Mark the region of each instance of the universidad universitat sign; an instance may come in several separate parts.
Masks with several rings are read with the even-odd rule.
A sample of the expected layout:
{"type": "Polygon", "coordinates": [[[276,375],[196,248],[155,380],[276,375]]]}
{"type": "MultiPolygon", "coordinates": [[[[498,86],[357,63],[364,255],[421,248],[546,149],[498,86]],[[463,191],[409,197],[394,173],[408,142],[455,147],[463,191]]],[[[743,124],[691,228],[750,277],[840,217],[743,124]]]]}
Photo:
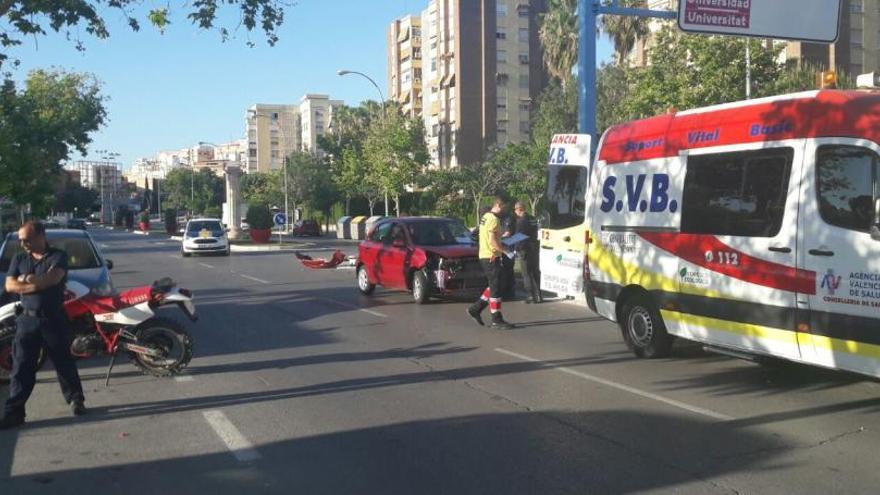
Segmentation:
{"type": "Polygon", "coordinates": [[[768,38],[790,39],[830,43],[838,38],[839,17],[841,12],[841,0],[679,0],[679,27],[684,31],[704,33],[748,36],[768,38]]]}

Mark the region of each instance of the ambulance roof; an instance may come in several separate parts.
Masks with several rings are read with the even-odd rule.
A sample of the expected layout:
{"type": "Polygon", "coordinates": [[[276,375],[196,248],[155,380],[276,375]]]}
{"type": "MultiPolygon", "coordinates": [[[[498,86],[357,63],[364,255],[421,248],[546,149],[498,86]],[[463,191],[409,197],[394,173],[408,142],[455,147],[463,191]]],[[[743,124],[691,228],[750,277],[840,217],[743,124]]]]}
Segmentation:
{"type": "Polygon", "coordinates": [[[729,103],[674,113],[625,123],[607,130],[598,159],[612,163],[676,156],[683,150],[758,142],[767,142],[788,139],[827,137],[847,137],[868,139],[880,144],[880,92],[874,91],[821,90],[729,103]]]}

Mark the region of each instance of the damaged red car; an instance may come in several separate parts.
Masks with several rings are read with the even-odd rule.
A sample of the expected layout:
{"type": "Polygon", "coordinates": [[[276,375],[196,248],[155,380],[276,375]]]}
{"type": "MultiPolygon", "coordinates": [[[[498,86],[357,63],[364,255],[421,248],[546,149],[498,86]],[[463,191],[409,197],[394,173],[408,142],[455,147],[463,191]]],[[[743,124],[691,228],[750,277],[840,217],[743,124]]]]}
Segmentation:
{"type": "Polygon", "coordinates": [[[478,261],[478,251],[470,233],[463,223],[456,219],[435,217],[406,217],[389,219],[377,223],[359,245],[359,256],[356,269],[358,289],[364,294],[370,295],[377,285],[390,289],[410,291],[416,303],[426,303],[431,297],[470,296],[484,289],[487,282],[478,261]]]}

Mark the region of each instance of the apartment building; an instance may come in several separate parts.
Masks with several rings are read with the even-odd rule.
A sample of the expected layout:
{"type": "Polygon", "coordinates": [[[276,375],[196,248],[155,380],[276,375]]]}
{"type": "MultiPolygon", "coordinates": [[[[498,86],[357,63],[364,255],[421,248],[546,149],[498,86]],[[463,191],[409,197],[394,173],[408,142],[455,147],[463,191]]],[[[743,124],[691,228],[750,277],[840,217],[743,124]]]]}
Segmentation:
{"type": "MultiPolygon", "coordinates": [[[[863,73],[880,70],[880,0],[843,0],[843,11],[840,18],[839,37],[835,43],[831,44],[790,41],[774,41],[774,43],[784,43],[785,47],[781,56],[783,61],[793,61],[797,63],[807,63],[819,67],[835,67],[843,70],[853,77],[863,73]]],[[[631,65],[643,66],[649,63],[647,55],[653,36],[664,25],[674,25],[667,21],[651,20],[649,24],[652,35],[638,41],[630,57],[631,65]]],[[[657,10],[678,10],[678,0],[648,0],[648,7],[657,10]]]]}
{"type": "Polygon", "coordinates": [[[422,113],[423,98],[422,87],[422,49],[421,16],[408,15],[393,22],[388,32],[388,66],[389,98],[399,103],[403,112],[412,117],[420,117],[422,113]]]}
{"type": "Polygon", "coordinates": [[[306,94],[301,99],[299,107],[299,115],[301,134],[300,142],[301,144],[301,150],[316,153],[321,153],[316,139],[330,131],[330,125],[334,109],[341,107],[344,103],[340,100],[331,100],[328,95],[316,94],[306,94]]]}
{"type": "Polygon", "coordinates": [[[404,17],[393,22],[388,33],[389,94],[403,104],[421,91],[421,112],[416,102],[404,107],[423,119],[428,147],[433,165],[441,169],[479,163],[492,147],[529,139],[531,113],[538,96],[548,80],[542,61],[538,36],[538,15],[546,10],[546,0],[430,0],[417,21],[415,16],[404,17]],[[415,40],[420,44],[420,62],[413,58],[415,40]],[[416,75],[420,75],[420,87],[405,84],[404,78],[415,83],[416,75]],[[408,65],[403,59],[409,53],[408,65]]]}
{"type": "Polygon", "coordinates": [[[255,104],[248,109],[246,117],[247,155],[245,162],[245,172],[266,172],[283,168],[283,158],[294,152],[302,149],[302,132],[300,126],[300,110],[298,105],[273,104],[255,104]]]}

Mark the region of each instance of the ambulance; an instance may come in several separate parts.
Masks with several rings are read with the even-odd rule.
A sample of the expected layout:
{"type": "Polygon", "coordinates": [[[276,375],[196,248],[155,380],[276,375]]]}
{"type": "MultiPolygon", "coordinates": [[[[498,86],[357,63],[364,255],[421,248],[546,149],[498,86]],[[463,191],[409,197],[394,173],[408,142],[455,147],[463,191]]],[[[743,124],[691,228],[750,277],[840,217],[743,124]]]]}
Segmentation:
{"type": "Polygon", "coordinates": [[[555,136],[551,151],[547,197],[550,207],[541,232],[542,288],[564,295],[584,298],[588,308],[619,325],[625,343],[639,358],[667,357],[674,337],[700,342],[709,349],[739,357],[777,358],[880,377],[880,91],[822,90],[740,102],[666,114],[613,127],[601,139],[593,163],[582,158],[590,146],[588,136],[555,136]]]}

